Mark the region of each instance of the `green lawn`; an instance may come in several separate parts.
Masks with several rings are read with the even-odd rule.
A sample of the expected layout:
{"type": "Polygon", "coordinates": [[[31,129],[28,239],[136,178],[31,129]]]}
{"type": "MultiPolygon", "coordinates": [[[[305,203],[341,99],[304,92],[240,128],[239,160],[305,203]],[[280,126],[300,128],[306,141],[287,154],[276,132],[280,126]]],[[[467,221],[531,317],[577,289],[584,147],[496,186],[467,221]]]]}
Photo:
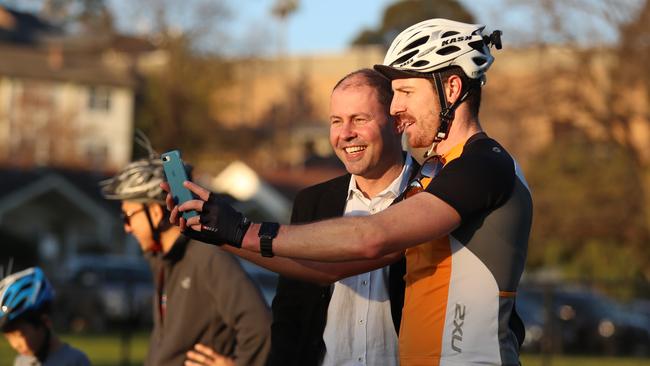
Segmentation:
{"type": "Polygon", "coordinates": [[[650,366],[650,358],[616,358],[592,356],[593,357],[577,356],[553,356],[546,359],[539,355],[522,355],[521,360],[523,366],[650,366]]]}
{"type": "MultiPolygon", "coordinates": [[[[121,366],[123,348],[121,344],[119,333],[108,335],[64,335],[61,339],[82,350],[88,355],[94,366],[121,366]]],[[[554,356],[549,361],[538,355],[524,355],[521,362],[525,366],[650,366],[650,358],[633,358],[580,357],[554,356]]],[[[130,365],[142,365],[147,348],[147,334],[141,333],[133,338],[129,347],[130,365]]],[[[2,365],[10,365],[4,360],[12,360],[14,356],[6,341],[1,341],[0,346],[0,358],[2,365]]]]}
{"type": "MultiPolygon", "coordinates": [[[[131,340],[130,347],[122,347],[120,334],[96,335],[64,335],[61,337],[64,341],[85,352],[94,366],[118,366],[127,365],[120,362],[124,359],[123,351],[126,350],[130,361],[129,365],[142,365],[147,350],[148,334],[141,333],[134,336],[131,340]]],[[[2,366],[11,364],[4,360],[12,360],[15,355],[5,340],[0,343],[0,363],[2,366]]]]}

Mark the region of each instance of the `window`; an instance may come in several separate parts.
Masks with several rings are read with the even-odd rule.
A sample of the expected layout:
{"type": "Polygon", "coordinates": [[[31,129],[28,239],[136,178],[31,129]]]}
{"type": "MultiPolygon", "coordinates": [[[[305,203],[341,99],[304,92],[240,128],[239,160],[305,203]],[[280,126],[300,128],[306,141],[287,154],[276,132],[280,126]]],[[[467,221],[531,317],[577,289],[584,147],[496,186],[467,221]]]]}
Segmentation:
{"type": "Polygon", "coordinates": [[[91,110],[100,111],[109,111],[111,106],[111,93],[109,88],[92,86],[89,90],[88,108],[91,110]]]}

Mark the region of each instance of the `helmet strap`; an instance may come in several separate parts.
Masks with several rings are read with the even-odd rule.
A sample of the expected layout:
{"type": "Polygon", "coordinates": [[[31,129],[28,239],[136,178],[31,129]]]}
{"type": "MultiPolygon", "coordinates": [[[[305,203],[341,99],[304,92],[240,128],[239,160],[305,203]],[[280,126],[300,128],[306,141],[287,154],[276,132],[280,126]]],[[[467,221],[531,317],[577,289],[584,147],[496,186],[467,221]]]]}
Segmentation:
{"type": "Polygon", "coordinates": [[[36,350],[35,355],[38,360],[43,363],[47,359],[49,355],[50,345],[52,338],[52,332],[49,326],[47,326],[43,321],[42,326],[44,329],[45,333],[43,341],[38,350],[36,350]]]}
{"type": "Polygon", "coordinates": [[[149,224],[152,233],[152,237],[154,241],[155,245],[154,251],[158,251],[162,250],[162,245],[160,241],[160,227],[158,226],[154,226],[153,221],[149,212],[149,208],[147,204],[143,204],[143,208],[149,224]]]}
{"type": "Polygon", "coordinates": [[[464,84],[462,89],[466,89],[460,98],[459,98],[450,105],[449,105],[445,96],[445,91],[441,76],[441,72],[433,72],[433,77],[440,105],[440,112],[439,116],[440,120],[440,125],[431,146],[425,154],[424,158],[430,157],[438,144],[438,143],[447,138],[454,116],[456,108],[467,98],[473,89],[474,88],[467,88],[464,84]]]}

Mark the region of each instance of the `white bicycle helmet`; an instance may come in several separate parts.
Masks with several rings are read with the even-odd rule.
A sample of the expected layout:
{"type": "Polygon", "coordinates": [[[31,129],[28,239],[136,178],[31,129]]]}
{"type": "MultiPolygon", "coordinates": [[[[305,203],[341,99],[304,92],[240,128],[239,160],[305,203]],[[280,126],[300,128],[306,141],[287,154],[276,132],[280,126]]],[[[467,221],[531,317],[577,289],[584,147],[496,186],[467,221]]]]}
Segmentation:
{"type": "Polygon", "coordinates": [[[489,49],[489,45],[494,45],[497,49],[501,49],[500,31],[495,31],[489,36],[483,35],[484,25],[463,23],[444,19],[430,19],[416,24],[401,32],[392,43],[386,55],[382,65],[374,65],[375,69],[390,79],[417,77],[431,77],[433,72],[452,66],[459,66],[469,78],[484,81],[484,75],[494,60],[489,49]]]}
{"type": "Polygon", "coordinates": [[[447,138],[456,108],[469,96],[472,91],[485,84],[485,73],[494,60],[489,48],[493,44],[497,49],[501,48],[501,31],[495,31],[489,36],[483,35],[484,25],[463,23],[444,19],[430,19],[416,24],[401,32],[392,43],[385,57],[383,65],[374,65],[375,69],[391,80],[402,78],[432,78],[435,82],[435,86],[441,107],[440,116],[441,122],[432,145],[425,155],[427,158],[438,142],[447,138]],[[473,85],[463,85],[462,96],[449,104],[444,96],[444,92],[441,71],[451,66],[457,66],[461,68],[467,77],[478,82],[473,85]]]}

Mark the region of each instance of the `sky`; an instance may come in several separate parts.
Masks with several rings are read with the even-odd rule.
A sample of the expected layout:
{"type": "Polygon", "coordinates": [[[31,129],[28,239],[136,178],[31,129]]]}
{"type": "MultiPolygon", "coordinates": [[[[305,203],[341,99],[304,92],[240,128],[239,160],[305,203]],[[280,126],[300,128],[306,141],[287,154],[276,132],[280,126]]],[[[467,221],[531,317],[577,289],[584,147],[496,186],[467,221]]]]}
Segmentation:
{"type": "MultiPolygon", "coordinates": [[[[343,51],[360,31],[366,28],[377,28],[381,23],[384,9],[398,0],[301,0],[297,11],[287,21],[284,33],[277,20],[270,15],[272,6],[277,0],[231,0],[236,6],[231,30],[234,37],[241,37],[254,28],[266,26],[269,32],[286,35],[284,49],[290,54],[306,54],[343,51]]],[[[472,13],[478,23],[486,25],[486,31],[497,29],[503,30],[504,45],[521,44],[525,45],[527,41],[543,39],[552,42],[558,40],[558,35],[549,31],[552,20],[547,16],[543,16],[543,1],[499,0],[457,0],[472,13]]],[[[604,0],[579,0],[572,3],[561,1],[555,3],[562,18],[561,22],[565,35],[580,43],[603,42],[608,43],[616,41],[617,30],[603,20],[602,14],[616,20],[625,19],[626,14],[635,14],[642,2],[641,0],[626,0],[618,2],[608,2],[604,0]]],[[[278,43],[274,43],[275,50],[283,49],[278,43]]],[[[257,39],[266,37],[247,37],[257,39]]],[[[268,43],[259,42],[269,47],[268,43]]]]}
{"type": "MultiPolygon", "coordinates": [[[[361,29],[368,28],[374,28],[380,24],[383,10],[395,0],[302,0],[297,11],[287,20],[286,29],[286,49],[290,54],[338,51],[344,49],[361,29]]],[[[238,11],[235,29],[238,34],[245,34],[246,27],[261,22],[273,22],[278,33],[280,28],[275,19],[268,16],[275,0],[246,0],[241,2],[242,6],[238,11]]]]}
{"type": "MultiPolygon", "coordinates": [[[[153,16],[142,9],[152,9],[152,4],[165,3],[170,23],[177,22],[177,28],[187,28],[187,24],[196,25],[188,9],[202,9],[189,4],[212,4],[225,3],[231,13],[228,19],[218,17],[211,23],[222,31],[221,37],[210,36],[206,43],[222,52],[238,55],[270,55],[283,51],[289,54],[307,54],[339,52],[345,49],[359,32],[366,28],[375,28],[380,26],[384,8],[399,0],[299,0],[298,10],[290,16],[283,27],[276,18],[271,15],[271,9],[277,0],[112,0],[105,0],[113,12],[118,28],[129,33],[151,32],[153,16]]],[[[541,16],[541,11],[525,4],[543,4],[545,1],[497,0],[457,0],[474,15],[478,23],[485,24],[487,31],[499,29],[504,31],[503,40],[505,46],[528,39],[539,38],[538,30],[550,25],[550,19],[541,16]]],[[[593,40],[595,34],[606,42],[615,40],[615,31],[596,21],[586,13],[563,8],[564,25],[568,34],[593,40]]],[[[42,5],[42,0],[0,0],[1,3],[36,9],[42,5]]],[[[584,0],[569,2],[558,0],[555,4],[577,4],[582,7],[586,4],[602,11],[607,0],[584,0]]],[[[625,9],[622,14],[634,13],[634,8],[643,0],[622,0],[608,4],[620,4],[617,9],[625,9]]],[[[553,37],[541,36],[548,41],[553,37]]],[[[607,15],[612,16],[608,8],[607,15]]]]}
{"type": "MultiPolygon", "coordinates": [[[[341,51],[346,48],[361,30],[367,28],[375,28],[380,25],[384,9],[396,0],[302,0],[296,12],[287,21],[286,30],[282,33],[286,34],[286,51],[291,54],[300,54],[341,51]]],[[[264,24],[274,31],[280,33],[282,29],[276,19],[268,15],[276,0],[239,0],[234,20],[234,35],[245,36],[249,28],[260,24],[264,24]]],[[[486,22],[493,18],[492,9],[504,1],[500,0],[461,0],[464,6],[470,10],[480,22],[486,22]]]]}
{"type": "MultiPolygon", "coordinates": [[[[221,25],[228,37],[227,47],[229,52],[239,54],[271,54],[283,50],[290,54],[307,54],[343,51],[361,30],[368,28],[377,28],[381,23],[384,9],[398,0],[300,0],[297,11],[288,18],[284,26],[270,13],[277,0],[223,0],[231,10],[230,19],[221,25]]],[[[530,16],[521,11],[505,12],[503,3],[512,0],[458,0],[474,14],[478,22],[488,25],[488,29],[494,29],[490,23],[499,23],[504,19],[508,20],[508,24],[524,24],[530,16]]],[[[119,28],[146,31],[149,24],[145,16],[134,14],[137,2],[130,0],[108,0],[115,14],[124,15],[116,17],[119,28]]],[[[168,13],[175,14],[175,19],[185,18],[181,14],[187,7],[167,8],[168,13]]],[[[224,47],[224,43],[219,44],[224,47]]]]}

